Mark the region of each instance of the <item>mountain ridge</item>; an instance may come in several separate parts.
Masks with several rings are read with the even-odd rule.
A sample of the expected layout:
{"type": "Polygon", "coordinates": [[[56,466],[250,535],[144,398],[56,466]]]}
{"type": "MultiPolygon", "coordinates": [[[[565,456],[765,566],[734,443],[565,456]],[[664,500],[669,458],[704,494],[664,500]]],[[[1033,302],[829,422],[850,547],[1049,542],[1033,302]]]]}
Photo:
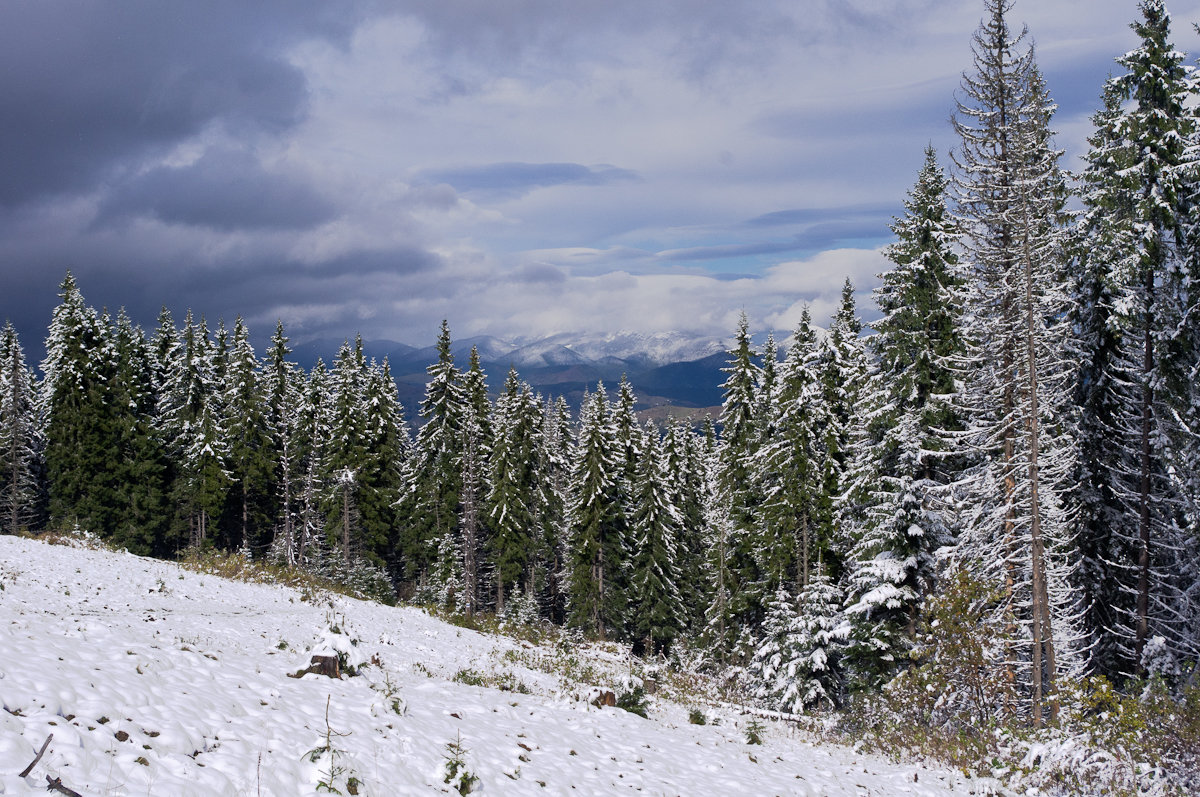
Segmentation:
{"type": "MultiPolygon", "coordinates": [[[[561,333],[546,338],[506,340],[487,335],[469,337],[453,342],[451,351],[458,366],[465,368],[472,347],[477,349],[492,392],[497,391],[510,367],[537,391],[548,397],[562,396],[576,409],[585,391],[594,390],[601,381],[611,390],[624,375],[631,383],[639,397],[638,408],[673,407],[693,411],[716,408],[721,402],[726,343],[719,338],[681,333],[653,333],[616,332],[590,336],[561,333]]],[[[384,339],[362,341],[367,358],[388,359],[402,401],[412,419],[424,393],[428,366],[438,360],[436,346],[418,347],[384,339]]],[[[291,357],[308,369],[320,358],[330,364],[344,341],[330,338],[304,342],[295,347],[291,357]]]]}

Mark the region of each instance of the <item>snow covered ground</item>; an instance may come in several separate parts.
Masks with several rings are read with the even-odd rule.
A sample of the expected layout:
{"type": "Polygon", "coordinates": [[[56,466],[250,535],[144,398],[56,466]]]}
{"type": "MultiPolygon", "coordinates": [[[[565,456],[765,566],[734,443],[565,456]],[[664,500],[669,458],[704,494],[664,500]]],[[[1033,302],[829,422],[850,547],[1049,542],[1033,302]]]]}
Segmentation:
{"type": "Polygon", "coordinates": [[[328,781],[342,794],[385,795],[452,793],[445,781],[449,745],[460,741],[465,765],[481,794],[827,795],[929,795],[983,793],[980,784],[948,772],[896,764],[840,748],[816,745],[785,725],[767,722],[762,746],[745,743],[746,717],[729,708],[651,700],[648,720],[616,708],[596,708],[589,703],[590,686],[615,687],[629,663],[597,646],[579,652],[466,631],[410,608],[395,608],[281,587],[228,581],[155,560],[2,536],[0,540],[0,771],[0,794],[46,793],[48,776],[83,795],[308,795],[328,781]],[[308,666],[312,654],[340,648],[363,665],[357,677],[289,676],[308,666]],[[716,724],[689,725],[688,709],[702,707],[716,724]],[[19,777],[51,733],[54,738],[28,777],[19,777]]]}

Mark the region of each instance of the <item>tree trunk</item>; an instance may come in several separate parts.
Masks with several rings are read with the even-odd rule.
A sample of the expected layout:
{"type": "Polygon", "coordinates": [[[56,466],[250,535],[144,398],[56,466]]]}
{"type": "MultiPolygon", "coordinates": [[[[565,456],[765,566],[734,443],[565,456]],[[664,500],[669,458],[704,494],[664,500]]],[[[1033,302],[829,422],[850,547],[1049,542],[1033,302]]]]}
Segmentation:
{"type": "Polygon", "coordinates": [[[1033,713],[1035,726],[1041,727],[1043,719],[1043,701],[1050,695],[1050,720],[1057,720],[1057,701],[1055,697],[1055,660],[1044,555],[1040,498],[1039,450],[1039,422],[1038,373],[1035,342],[1036,321],[1034,311],[1033,266],[1028,233],[1030,222],[1027,203],[1023,203],[1025,222],[1024,243],[1027,379],[1029,453],[1028,474],[1030,489],[1032,597],[1033,603],[1032,633],[1033,651],[1033,713]]]}
{"type": "Polygon", "coordinates": [[[1150,510],[1152,465],[1152,452],[1151,437],[1152,433],[1153,391],[1151,382],[1154,365],[1152,326],[1152,315],[1154,288],[1154,271],[1147,269],[1145,286],[1146,294],[1144,313],[1141,417],[1140,442],[1141,446],[1139,536],[1136,634],[1135,639],[1136,666],[1138,674],[1144,674],[1142,658],[1148,635],[1150,548],[1151,536],[1150,524],[1151,516],[1150,510]]]}
{"type": "Polygon", "coordinates": [[[248,488],[245,477],[243,475],[242,484],[242,546],[248,549],[250,545],[248,530],[248,488]]]}
{"type": "Polygon", "coordinates": [[[802,542],[801,559],[801,579],[800,588],[802,592],[808,585],[810,576],[809,572],[810,546],[810,537],[809,520],[807,512],[803,512],[801,520],[801,538],[802,542]]]}
{"type": "Polygon", "coordinates": [[[290,505],[291,501],[290,486],[291,481],[290,474],[291,465],[288,444],[285,437],[282,449],[281,464],[282,468],[281,477],[283,490],[282,503],[282,530],[284,537],[285,562],[289,565],[296,565],[296,557],[294,527],[290,505]]]}
{"type": "Polygon", "coordinates": [[[344,564],[348,567],[350,564],[350,486],[348,481],[343,483],[343,505],[342,518],[343,524],[342,543],[344,564]]]}

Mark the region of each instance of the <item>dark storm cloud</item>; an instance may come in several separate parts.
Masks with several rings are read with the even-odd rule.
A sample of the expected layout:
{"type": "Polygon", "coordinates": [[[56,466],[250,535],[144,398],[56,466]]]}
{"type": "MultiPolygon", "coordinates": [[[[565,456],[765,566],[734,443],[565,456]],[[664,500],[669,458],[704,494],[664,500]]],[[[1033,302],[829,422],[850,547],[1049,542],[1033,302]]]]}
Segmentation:
{"type": "Polygon", "coordinates": [[[273,259],[249,260],[216,268],[188,269],[181,286],[196,307],[218,308],[224,313],[228,307],[247,316],[260,315],[274,307],[318,301],[329,302],[357,299],[381,300],[380,285],[392,280],[434,271],[442,264],[441,257],[417,247],[393,247],[388,249],[355,251],[313,263],[273,259]]]}
{"type": "Polygon", "coordinates": [[[167,223],[201,226],[224,231],[240,229],[305,229],[329,220],[336,214],[334,206],[298,176],[267,172],[252,154],[219,148],[209,150],[192,164],[180,168],[158,167],[121,185],[101,206],[100,222],[122,215],[146,215],[167,223]]]}
{"type": "Polygon", "coordinates": [[[283,47],[320,29],[327,36],[345,36],[352,14],[324,4],[318,13],[301,4],[221,2],[203,3],[151,0],[111,3],[42,1],[5,4],[0,14],[0,92],[5,122],[0,127],[0,204],[12,206],[50,194],[90,190],[99,179],[166,149],[217,121],[242,135],[275,134],[295,126],[306,114],[308,94],[304,75],[283,58],[283,47]]]}
{"type": "Polygon", "coordinates": [[[531,163],[507,162],[426,172],[422,176],[425,181],[432,183],[446,183],[461,193],[482,192],[490,195],[519,196],[535,189],[568,184],[595,186],[637,179],[635,172],[607,165],[590,167],[575,163],[531,163]]]}

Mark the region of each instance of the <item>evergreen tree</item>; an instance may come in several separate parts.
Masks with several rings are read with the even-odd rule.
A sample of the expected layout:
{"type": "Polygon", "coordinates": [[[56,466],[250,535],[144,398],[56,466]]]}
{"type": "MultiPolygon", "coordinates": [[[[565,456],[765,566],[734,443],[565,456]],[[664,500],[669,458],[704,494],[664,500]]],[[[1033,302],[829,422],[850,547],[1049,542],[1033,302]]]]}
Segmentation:
{"type": "Polygon", "coordinates": [[[1122,357],[1122,336],[1117,311],[1118,275],[1127,269],[1121,264],[1139,250],[1133,211],[1139,186],[1130,167],[1137,155],[1122,131],[1122,85],[1111,78],[1105,85],[1102,108],[1093,118],[1094,131],[1083,177],[1085,212],[1081,215],[1077,241],[1079,265],[1072,283],[1074,329],[1071,353],[1079,364],[1075,398],[1078,409],[1077,540],[1080,557],[1077,579],[1084,606],[1083,624],[1088,637],[1091,670],[1113,677],[1137,671],[1131,644],[1116,629],[1131,627],[1136,605],[1135,574],[1137,551],[1131,535],[1121,531],[1128,508],[1122,499],[1124,474],[1137,472],[1136,454],[1118,432],[1125,386],[1133,383],[1122,357]]]}
{"type": "Polygon", "coordinates": [[[274,477],[277,465],[270,427],[262,374],[244,322],[240,316],[236,320],[226,357],[222,407],[224,412],[223,427],[227,435],[229,454],[227,465],[231,479],[235,486],[229,493],[226,525],[237,532],[230,535],[230,548],[246,548],[261,553],[270,545],[271,523],[276,513],[276,487],[274,477]]]}
{"type": "Polygon", "coordinates": [[[116,366],[109,392],[117,446],[113,469],[113,482],[120,515],[113,533],[113,542],[137,554],[169,555],[178,550],[181,541],[171,536],[167,475],[167,452],[155,423],[157,402],[154,386],[155,377],[151,350],[141,329],[134,326],[122,310],[114,328],[116,366]]]}
{"type": "Polygon", "coordinates": [[[330,394],[329,435],[324,446],[321,473],[328,490],[326,502],[327,524],[331,538],[337,539],[344,565],[349,566],[355,555],[361,552],[361,544],[358,505],[361,476],[365,473],[365,428],[364,385],[365,377],[360,346],[352,348],[347,340],[341,346],[330,376],[330,394]]]}
{"type": "Polygon", "coordinates": [[[769,332],[761,354],[761,365],[757,375],[756,394],[757,401],[753,413],[758,437],[755,446],[758,450],[771,442],[774,436],[777,413],[776,400],[779,371],[779,350],[773,334],[769,332]]]}
{"type": "Polygon", "coordinates": [[[482,597],[485,579],[485,570],[483,566],[483,549],[488,541],[485,513],[485,501],[489,495],[488,465],[483,440],[485,436],[479,415],[474,406],[468,403],[462,426],[461,468],[462,489],[460,503],[461,508],[459,521],[461,541],[458,547],[458,556],[461,561],[462,577],[462,590],[457,599],[458,608],[470,617],[484,604],[482,597]]]}
{"type": "Polygon", "coordinates": [[[42,488],[40,480],[42,442],[36,403],[36,385],[32,371],[25,364],[23,351],[16,332],[9,321],[0,332],[0,532],[11,534],[38,528],[42,488]]]}
{"type": "Polygon", "coordinates": [[[432,578],[435,583],[451,577],[446,567],[449,557],[459,550],[458,528],[460,508],[462,428],[465,402],[459,369],[454,365],[448,323],[443,321],[437,345],[438,361],[427,369],[429,378],[420,411],[424,424],[418,432],[407,478],[407,492],[402,509],[406,521],[401,538],[406,578],[416,580],[424,576],[436,559],[440,563],[432,578]]]}
{"type": "Polygon", "coordinates": [[[492,532],[488,545],[489,558],[493,571],[497,612],[504,610],[506,591],[525,580],[528,593],[528,580],[537,543],[537,521],[541,496],[538,486],[539,456],[541,449],[542,420],[539,405],[528,385],[520,383],[515,369],[511,368],[496,406],[496,436],[490,464],[490,493],[487,498],[489,526],[492,532]]]}
{"type": "Polygon", "coordinates": [[[473,346],[469,355],[467,371],[462,375],[462,389],[464,400],[474,414],[479,430],[478,444],[486,459],[487,453],[491,451],[494,434],[492,419],[492,406],[489,400],[487,379],[482,367],[477,346],[473,346]]]}
{"type": "Polygon", "coordinates": [[[491,488],[489,471],[494,431],[492,409],[488,399],[488,387],[476,346],[472,346],[467,370],[463,377],[464,411],[461,443],[460,466],[462,488],[460,502],[460,535],[459,554],[462,564],[463,591],[458,601],[459,607],[469,615],[485,603],[482,597],[487,576],[484,564],[484,546],[491,541],[486,504],[491,488]]]}
{"type": "Polygon", "coordinates": [[[736,580],[731,568],[731,553],[734,528],[730,507],[732,503],[726,486],[720,477],[717,450],[708,455],[704,512],[704,539],[707,547],[703,582],[707,587],[705,595],[707,600],[704,618],[703,646],[723,666],[746,655],[749,641],[747,629],[742,625],[734,610],[736,605],[733,596],[736,580]]]}
{"type": "Polygon", "coordinates": [[[802,713],[805,707],[797,678],[796,663],[800,658],[794,644],[797,639],[796,628],[799,619],[797,605],[785,587],[780,586],[776,591],[768,607],[753,657],[747,669],[751,693],[775,709],[792,713],[802,713]]]}
{"type": "Polygon", "coordinates": [[[755,473],[763,491],[761,518],[763,532],[758,553],[764,575],[761,587],[765,594],[772,594],[792,583],[797,594],[808,584],[811,564],[815,562],[823,544],[822,529],[828,529],[828,504],[823,503],[822,461],[824,454],[824,433],[833,423],[821,378],[818,342],[805,307],[786,358],[779,370],[775,404],[777,417],[772,441],[758,452],[754,460],[755,473]]]}
{"type": "Polygon", "coordinates": [[[624,515],[628,518],[633,516],[636,500],[634,496],[634,484],[643,443],[642,434],[635,411],[635,407],[637,400],[631,384],[623,373],[619,384],[616,400],[612,409],[612,422],[616,441],[620,456],[620,490],[624,515]]]}
{"type": "Polygon", "coordinates": [[[850,486],[840,508],[840,517],[855,542],[849,564],[849,614],[854,642],[848,651],[848,669],[854,669],[856,680],[867,683],[885,679],[902,662],[913,641],[920,606],[934,587],[936,549],[950,541],[938,499],[957,471],[949,456],[954,443],[946,437],[962,427],[949,402],[955,390],[952,362],[963,355],[959,325],[960,310],[957,299],[963,284],[954,247],[958,232],[945,207],[947,183],[931,147],[926,149],[924,165],[905,203],[906,214],[891,226],[898,240],[884,251],[895,267],[881,275],[874,297],[883,315],[873,325],[878,334],[868,340],[879,367],[869,377],[856,414],[864,432],[851,458],[850,486]]]}
{"type": "Polygon", "coordinates": [[[860,486],[853,483],[852,463],[856,449],[865,444],[867,422],[874,413],[864,411],[876,398],[865,394],[868,366],[864,344],[860,336],[862,326],[856,312],[853,287],[848,277],[843,285],[842,300],[826,335],[818,345],[817,364],[825,422],[818,427],[817,454],[820,487],[816,496],[815,519],[815,541],[832,580],[837,582],[841,579],[843,561],[851,545],[846,524],[836,522],[839,514],[860,514],[862,500],[860,486]]]}
{"type": "Polygon", "coordinates": [[[575,462],[572,471],[572,493],[569,511],[570,537],[567,557],[568,579],[568,624],[604,638],[611,633],[619,633],[625,627],[626,615],[625,597],[620,590],[620,574],[628,565],[629,553],[620,493],[620,479],[623,460],[602,383],[595,393],[585,397],[581,415],[575,462]]]}
{"type": "MultiPolygon", "coordinates": [[[[1126,72],[1112,80],[1112,90],[1127,102],[1113,125],[1120,138],[1106,148],[1123,167],[1107,180],[1130,213],[1133,229],[1127,256],[1116,261],[1112,276],[1119,353],[1113,375],[1117,389],[1116,436],[1123,450],[1117,461],[1123,468],[1114,490],[1124,509],[1118,529],[1136,529],[1136,535],[1124,534],[1118,552],[1133,550],[1135,558],[1132,573],[1124,561],[1113,562],[1112,574],[1132,596],[1133,615],[1122,617],[1111,631],[1117,639],[1118,664],[1144,670],[1143,654],[1150,638],[1162,635],[1173,657],[1195,658],[1200,649],[1195,620],[1200,611],[1193,587],[1200,570],[1195,537],[1184,529],[1196,500],[1194,474],[1180,475],[1194,462],[1195,432],[1187,423],[1196,413],[1192,400],[1196,373],[1195,256],[1188,252],[1189,172],[1193,167],[1185,147],[1197,131],[1193,110],[1194,77],[1170,42],[1170,20],[1160,0],[1145,0],[1139,5],[1143,19],[1133,25],[1141,45],[1117,60],[1126,72]],[[1120,181],[1126,174],[1134,178],[1131,195],[1120,181]]],[[[1113,601],[1120,612],[1131,600],[1117,597],[1113,601]]]]}
{"type": "Polygon", "coordinates": [[[1005,659],[1027,687],[1035,725],[1057,712],[1056,682],[1078,653],[1078,638],[1072,627],[1079,605],[1069,570],[1058,556],[1069,542],[1069,516],[1064,502],[1075,457],[1069,412],[1070,376],[1061,356],[1067,340],[1064,243],[1065,191],[1048,124],[1053,108],[1036,67],[1032,48],[1022,44],[1025,33],[1012,37],[1007,21],[1009,0],[986,0],[988,15],[974,37],[975,71],[963,77],[963,96],[953,122],[963,144],[956,155],[959,200],[965,247],[972,277],[967,287],[967,342],[965,407],[971,417],[968,439],[984,459],[963,484],[974,505],[965,521],[959,557],[974,564],[978,576],[1004,586],[1010,628],[1005,659]]]}
{"type": "Polygon", "coordinates": [[[322,464],[325,460],[325,448],[330,437],[329,419],[332,411],[332,399],[328,385],[329,376],[323,361],[318,359],[309,374],[299,406],[299,417],[296,425],[295,446],[298,477],[297,513],[296,562],[303,565],[319,561],[321,553],[329,548],[324,541],[324,514],[321,507],[325,486],[322,480],[322,464]]]}
{"type": "Polygon", "coordinates": [[[262,380],[265,397],[265,420],[273,454],[274,472],[271,479],[276,488],[276,513],[272,532],[271,557],[288,565],[298,565],[296,512],[301,480],[298,444],[302,392],[304,378],[297,366],[287,360],[290,350],[282,322],[278,320],[267,355],[262,380]]]}
{"type": "Polygon", "coordinates": [[[219,517],[231,485],[230,476],[225,467],[229,453],[228,438],[222,424],[224,418],[217,374],[216,353],[203,318],[197,324],[189,311],[173,357],[173,364],[164,395],[164,424],[170,449],[178,464],[173,499],[181,520],[187,524],[189,546],[196,547],[211,542],[215,532],[214,521],[219,517]]]}
{"type": "Polygon", "coordinates": [[[849,664],[859,685],[873,687],[886,680],[906,658],[915,638],[919,613],[925,597],[933,592],[936,570],[936,550],[951,541],[934,496],[939,486],[929,478],[922,478],[920,417],[915,411],[904,414],[889,435],[889,446],[898,450],[895,470],[881,475],[870,501],[865,527],[851,554],[846,615],[850,622],[852,642],[848,651],[849,664]]]}
{"type": "Polygon", "coordinates": [[[567,598],[564,583],[568,558],[567,509],[570,491],[569,486],[574,455],[571,414],[565,398],[560,395],[553,404],[548,404],[543,414],[542,449],[540,459],[542,466],[538,474],[540,495],[539,506],[541,511],[539,521],[541,538],[539,548],[544,580],[543,596],[547,613],[552,622],[565,623],[567,598]]]}
{"type": "MultiPolygon", "coordinates": [[[[873,296],[883,316],[872,324],[877,334],[869,340],[879,363],[881,389],[885,391],[887,410],[882,422],[884,429],[894,425],[898,417],[918,412],[921,447],[935,456],[924,457],[915,476],[946,481],[954,469],[946,464],[945,433],[962,428],[948,400],[955,391],[953,362],[963,354],[959,301],[964,283],[956,248],[960,233],[946,206],[947,182],[931,147],[926,148],[924,165],[905,203],[905,214],[890,227],[898,239],[884,251],[895,267],[880,275],[881,282],[873,296]]],[[[881,471],[896,473],[890,461],[899,452],[887,450],[882,452],[881,471]]]]}
{"type": "MultiPolygon", "coordinates": [[[[167,307],[162,306],[158,318],[158,323],[150,343],[150,366],[153,378],[152,387],[154,395],[158,397],[160,405],[167,390],[168,378],[175,364],[174,358],[179,341],[179,332],[167,307]]],[[[160,421],[163,407],[158,406],[158,415],[160,421]]]]}
{"type": "Polygon", "coordinates": [[[51,522],[61,527],[77,525],[107,538],[114,524],[115,500],[109,480],[113,464],[114,433],[107,393],[112,372],[113,358],[107,329],[86,304],[69,272],[60,287],[61,302],[54,310],[46,342],[46,356],[41,369],[44,376],[41,395],[46,426],[45,459],[49,489],[49,510],[51,522]]]}
{"type": "Polygon", "coordinates": [[[728,363],[723,370],[728,376],[723,386],[725,392],[720,419],[722,437],[719,458],[720,493],[729,503],[730,534],[725,541],[725,573],[732,580],[727,585],[730,611],[740,627],[750,628],[760,622],[764,596],[758,586],[761,580],[758,564],[758,551],[760,547],[760,527],[757,515],[759,496],[750,466],[759,441],[753,412],[759,402],[756,393],[760,369],[754,362],[756,354],[751,344],[746,315],[742,312],[728,363]]]}
{"type": "Polygon", "coordinates": [[[686,626],[686,617],[680,585],[681,579],[677,539],[682,518],[673,502],[667,464],[657,430],[649,425],[643,436],[645,442],[639,457],[634,486],[635,507],[631,528],[634,555],[630,594],[633,632],[637,641],[648,651],[666,651],[686,626]]]}
{"type": "Polygon", "coordinates": [[[841,594],[818,565],[817,571],[801,593],[798,609],[785,589],[778,590],[771,604],[760,642],[748,669],[757,696],[783,711],[797,713],[838,705],[842,687],[841,651],[850,629],[840,614],[841,594]]]}
{"type": "Polygon", "coordinates": [[[372,361],[364,368],[362,457],[358,480],[358,508],[362,534],[363,553],[376,567],[385,567],[395,547],[399,516],[397,505],[405,488],[404,467],[410,454],[410,443],[404,411],[386,358],[381,366],[372,361]]]}
{"type": "Polygon", "coordinates": [[[663,446],[672,505],[678,510],[679,522],[676,544],[679,578],[678,587],[685,612],[686,628],[698,630],[703,621],[703,609],[707,604],[706,587],[703,581],[706,544],[704,539],[706,490],[705,465],[700,439],[683,423],[677,420],[670,425],[663,446]]]}

